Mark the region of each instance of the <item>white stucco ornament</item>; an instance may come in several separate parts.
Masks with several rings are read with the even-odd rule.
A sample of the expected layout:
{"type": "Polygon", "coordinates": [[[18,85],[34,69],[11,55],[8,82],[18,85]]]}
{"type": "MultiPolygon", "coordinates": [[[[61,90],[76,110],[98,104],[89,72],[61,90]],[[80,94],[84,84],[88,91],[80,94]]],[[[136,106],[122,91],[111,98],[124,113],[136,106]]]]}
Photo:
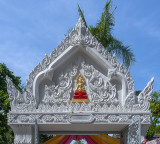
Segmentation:
{"type": "MultiPolygon", "coordinates": [[[[89,128],[96,124],[99,128],[99,132],[105,130],[104,126],[110,130],[110,126],[113,126],[113,131],[121,131],[127,125],[138,119],[141,119],[141,124],[149,126],[151,122],[151,115],[149,108],[153,86],[153,77],[151,80],[140,94],[136,97],[134,90],[134,83],[130,74],[123,65],[118,62],[115,55],[112,56],[96,39],[89,31],[86,27],[81,17],[80,17],[75,27],[71,32],[50,55],[46,55],[42,62],[38,64],[30,74],[26,86],[26,91],[22,94],[16,89],[10,79],[6,76],[7,82],[7,86],[11,108],[10,112],[8,114],[8,124],[13,128],[15,135],[15,143],[33,143],[32,128],[36,118],[39,125],[39,131],[69,131],[73,131],[72,124],[89,124],[89,128]],[[85,83],[85,89],[90,103],[71,103],[76,85],[75,81],[78,74],[84,75],[85,83]],[[16,132],[23,130],[24,124],[26,128],[26,133],[30,133],[26,137],[16,132]],[[63,124],[67,126],[59,128],[53,127],[58,124],[63,124]],[[114,130],[115,124],[121,125],[114,130]],[[25,139],[20,139],[21,136],[25,139]]],[[[75,129],[81,131],[88,131],[83,126],[75,129]]]]}

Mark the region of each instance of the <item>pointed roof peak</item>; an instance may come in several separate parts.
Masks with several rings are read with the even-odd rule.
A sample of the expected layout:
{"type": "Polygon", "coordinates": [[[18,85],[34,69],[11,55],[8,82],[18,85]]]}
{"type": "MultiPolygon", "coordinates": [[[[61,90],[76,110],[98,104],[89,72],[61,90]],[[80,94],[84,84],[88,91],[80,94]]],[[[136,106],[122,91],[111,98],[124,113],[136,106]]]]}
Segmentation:
{"type": "MultiPolygon", "coordinates": [[[[117,59],[115,54],[112,56],[103,46],[96,38],[97,37],[93,36],[85,24],[85,23],[82,16],[79,16],[79,18],[77,22],[75,27],[72,30],[66,37],[57,47],[50,55],[49,57],[47,54],[40,64],[37,65],[34,70],[30,73],[29,77],[29,81],[31,81],[42,71],[43,71],[49,67],[51,68],[51,66],[50,66],[56,58],[60,56],[66,49],[70,48],[70,46],[75,47],[73,46],[81,45],[85,47],[90,47],[91,49],[91,51],[93,51],[102,57],[106,60],[107,60],[109,64],[119,72],[129,77],[128,79],[131,84],[133,83],[130,74],[127,73],[127,71],[123,65],[120,65],[120,64],[117,59]]],[[[130,90],[134,89],[134,85],[132,86],[131,86],[130,90]]]]}
{"type": "Polygon", "coordinates": [[[76,27],[83,27],[87,28],[83,19],[81,15],[80,15],[76,24],[76,27]]]}
{"type": "Polygon", "coordinates": [[[81,20],[83,21],[83,19],[81,15],[79,15],[78,21],[81,20]]]}

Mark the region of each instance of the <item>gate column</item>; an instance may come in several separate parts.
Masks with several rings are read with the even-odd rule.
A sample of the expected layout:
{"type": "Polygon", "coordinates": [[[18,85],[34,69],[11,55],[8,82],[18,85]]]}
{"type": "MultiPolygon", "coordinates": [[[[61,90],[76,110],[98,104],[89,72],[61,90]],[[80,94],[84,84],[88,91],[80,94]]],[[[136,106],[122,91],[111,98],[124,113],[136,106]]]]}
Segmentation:
{"type": "Polygon", "coordinates": [[[143,142],[146,137],[146,133],[149,127],[149,125],[142,125],[141,128],[141,142],[143,142]]]}
{"type": "Polygon", "coordinates": [[[133,123],[128,126],[128,133],[127,140],[127,144],[133,144],[133,143],[137,144],[141,144],[141,119],[134,121],[133,123]]]}
{"type": "Polygon", "coordinates": [[[127,138],[128,132],[128,128],[126,128],[121,132],[120,137],[120,144],[127,144],[127,138]]]}
{"type": "Polygon", "coordinates": [[[25,144],[23,143],[28,144],[33,144],[34,138],[33,128],[32,125],[20,125],[16,126],[18,125],[14,126],[13,125],[11,126],[14,133],[14,144],[25,144]]]}

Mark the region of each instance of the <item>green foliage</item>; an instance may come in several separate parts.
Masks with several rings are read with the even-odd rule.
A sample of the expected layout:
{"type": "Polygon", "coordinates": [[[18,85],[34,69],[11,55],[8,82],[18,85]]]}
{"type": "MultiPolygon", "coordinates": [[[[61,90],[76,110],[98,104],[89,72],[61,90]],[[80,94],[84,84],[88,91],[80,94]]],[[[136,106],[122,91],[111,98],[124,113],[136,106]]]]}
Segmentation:
{"type": "Polygon", "coordinates": [[[83,139],[79,141],[77,141],[73,144],[85,144],[87,142],[85,141],[87,140],[83,139]]]}
{"type": "Polygon", "coordinates": [[[91,26],[89,27],[92,34],[96,37],[98,41],[100,41],[103,46],[106,47],[113,41],[113,38],[111,32],[112,28],[114,25],[114,20],[113,13],[111,13],[111,0],[109,0],[106,4],[104,8],[104,10],[99,21],[96,25],[95,27],[91,26]]]}
{"type": "Polygon", "coordinates": [[[154,92],[152,96],[152,100],[150,104],[150,108],[152,115],[152,124],[148,130],[147,133],[147,138],[151,137],[155,134],[160,133],[160,124],[159,126],[160,122],[160,91],[158,92],[154,92]]]}
{"type": "Polygon", "coordinates": [[[0,63],[0,143],[3,144],[13,144],[13,139],[14,139],[12,130],[7,124],[7,113],[8,113],[10,109],[9,100],[8,101],[9,96],[7,92],[6,76],[8,76],[12,81],[16,88],[21,92],[22,92],[21,82],[20,77],[17,77],[13,75],[13,72],[12,72],[7,68],[5,64],[0,63]]]}
{"type": "Polygon", "coordinates": [[[78,8],[79,16],[81,16],[84,23],[85,23],[85,24],[87,28],[87,24],[86,21],[84,17],[83,11],[81,9],[79,5],[78,4],[78,8]]]}
{"type": "MultiPolygon", "coordinates": [[[[112,34],[113,26],[115,25],[114,22],[114,11],[111,12],[112,8],[112,1],[110,0],[108,0],[104,8],[104,10],[99,21],[96,25],[97,26],[88,26],[88,27],[90,31],[105,48],[112,54],[114,54],[115,53],[118,58],[123,62],[124,66],[128,69],[135,61],[135,57],[132,51],[129,46],[124,46],[122,42],[116,39],[112,34]]],[[[81,16],[86,26],[87,26],[87,24],[85,20],[83,12],[78,5],[78,8],[79,16],[81,16]]]]}
{"type": "Polygon", "coordinates": [[[135,91],[135,95],[138,96],[141,92],[142,91],[139,90],[135,91]]]}
{"type": "Polygon", "coordinates": [[[55,135],[42,134],[41,133],[39,141],[40,143],[41,144],[42,144],[55,136],[55,135]]]}

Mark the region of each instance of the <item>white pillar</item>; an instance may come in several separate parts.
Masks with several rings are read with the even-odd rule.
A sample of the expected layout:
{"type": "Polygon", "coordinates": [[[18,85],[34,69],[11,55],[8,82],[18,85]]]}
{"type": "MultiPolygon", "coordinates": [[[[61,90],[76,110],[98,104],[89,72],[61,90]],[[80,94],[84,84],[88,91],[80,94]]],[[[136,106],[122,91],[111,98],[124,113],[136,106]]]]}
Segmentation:
{"type": "Polygon", "coordinates": [[[128,128],[127,128],[123,130],[120,135],[120,144],[127,144],[127,140],[128,132],[128,128]]]}
{"type": "Polygon", "coordinates": [[[146,137],[146,133],[149,127],[149,125],[141,125],[141,142],[143,142],[146,137]]]}
{"type": "Polygon", "coordinates": [[[14,133],[14,144],[33,144],[34,142],[34,130],[32,126],[30,125],[13,125],[11,126],[14,133]]]}

